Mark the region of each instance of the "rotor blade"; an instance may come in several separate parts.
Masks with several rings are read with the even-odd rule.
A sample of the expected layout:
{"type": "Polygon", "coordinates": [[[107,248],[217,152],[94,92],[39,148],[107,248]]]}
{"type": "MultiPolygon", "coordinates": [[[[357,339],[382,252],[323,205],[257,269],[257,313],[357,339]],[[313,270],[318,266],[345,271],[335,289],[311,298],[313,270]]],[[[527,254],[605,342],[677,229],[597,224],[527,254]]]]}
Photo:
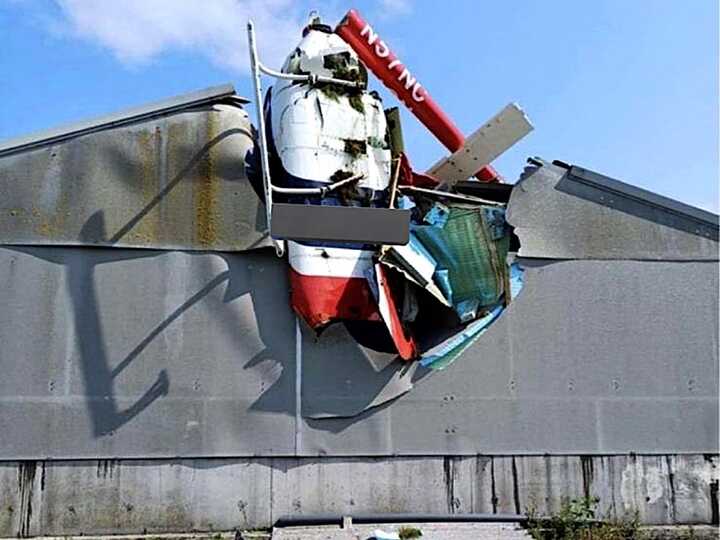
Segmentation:
{"type": "Polygon", "coordinates": [[[439,179],[442,183],[451,184],[468,179],[474,175],[481,167],[490,163],[530,132],[534,128],[523,111],[516,103],[511,103],[467,138],[463,147],[458,150],[451,155],[442,159],[430,168],[426,173],[439,179]]]}

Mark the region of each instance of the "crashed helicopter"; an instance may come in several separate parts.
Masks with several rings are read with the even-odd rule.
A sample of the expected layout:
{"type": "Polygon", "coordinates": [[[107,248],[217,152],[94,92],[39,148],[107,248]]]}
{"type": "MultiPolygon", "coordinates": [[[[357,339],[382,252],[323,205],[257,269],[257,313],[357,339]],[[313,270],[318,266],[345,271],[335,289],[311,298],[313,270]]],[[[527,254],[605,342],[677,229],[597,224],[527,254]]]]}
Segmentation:
{"type": "Polygon", "coordinates": [[[513,234],[505,220],[505,201],[469,195],[457,189],[458,183],[474,176],[478,185],[502,181],[490,163],[533,129],[529,121],[517,104],[508,105],[467,139],[386,43],[356,11],[351,9],[334,30],[313,13],[300,41],[278,72],[265,66],[258,59],[254,26],[247,24],[258,117],[257,144],[247,158],[247,168],[256,193],[265,203],[267,222],[279,256],[288,255],[292,310],[318,333],[333,323],[343,323],[356,340],[369,347],[440,370],[459,356],[505,308],[522,285],[522,270],[507,260],[513,234]],[[385,109],[378,93],[369,89],[368,68],[452,153],[423,173],[413,170],[405,153],[398,108],[385,109]],[[277,79],[262,98],[261,73],[277,79]]]}

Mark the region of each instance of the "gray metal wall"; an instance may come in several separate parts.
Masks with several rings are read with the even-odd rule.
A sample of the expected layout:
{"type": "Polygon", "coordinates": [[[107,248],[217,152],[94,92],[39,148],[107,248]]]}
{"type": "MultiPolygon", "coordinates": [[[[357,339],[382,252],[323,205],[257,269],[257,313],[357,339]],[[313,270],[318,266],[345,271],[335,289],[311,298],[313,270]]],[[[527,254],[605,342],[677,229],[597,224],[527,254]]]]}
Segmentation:
{"type": "Polygon", "coordinates": [[[297,323],[288,304],[287,264],[268,249],[262,208],[248,183],[240,157],[249,147],[251,125],[238,106],[213,103],[16,151],[3,147],[0,171],[0,535],[218,528],[265,525],[280,513],[320,511],[524,511],[537,493],[539,508],[556,509],[563,496],[595,490],[614,512],[636,505],[647,522],[713,521],[717,512],[718,392],[718,242],[701,230],[632,214],[638,204],[615,207],[568,192],[566,169],[546,164],[530,169],[513,193],[508,214],[521,240],[526,282],[522,293],[474,346],[444,372],[432,372],[359,346],[339,324],[317,337],[297,323]]]}
{"type": "Polygon", "coordinates": [[[526,262],[526,286],[518,298],[484,336],[453,365],[442,372],[416,371],[404,374],[408,366],[398,361],[375,373],[364,352],[339,326],[316,338],[305,331],[298,351],[295,322],[289,308],[285,263],[270,252],[221,254],[70,248],[0,247],[0,358],[0,455],[3,459],[316,455],[471,454],[565,453],[570,454],[718,452],[717,262],[585,261],[526,262]],[[348,418],[300,418],[296,415],[356,414],[384,393],[406,390],[411,384],[415,387],[397,400],[348,418]],[[296,410],[296,380],[301,382],[301,411],[296,410]],[[297,359],[302,358],[302,378],[296,376],[297,359]]]}
{"type": "MultiPolygon", "coordinates": [[[[252,147],[252,127],[244,110],[235,105],[208,104],[201,107],[159,115],[143,121],[106,129],[17,150],[0,148],[0,244],[10,245],[109,246],[139,248],[238,250],[267,245],[264,209],[247,181],[244,162],[246,154],[252,147]]],[[[124,120],[120,115],[111,126],[124,120]]]]}

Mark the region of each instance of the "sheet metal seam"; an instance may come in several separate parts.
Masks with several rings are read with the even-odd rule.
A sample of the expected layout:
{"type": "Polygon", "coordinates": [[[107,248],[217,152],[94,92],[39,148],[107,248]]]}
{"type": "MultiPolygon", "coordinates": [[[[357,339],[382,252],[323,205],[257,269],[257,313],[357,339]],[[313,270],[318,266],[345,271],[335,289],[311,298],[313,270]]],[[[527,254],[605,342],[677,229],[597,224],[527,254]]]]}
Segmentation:
{"type": "Polygon", "coordinates": [[[300,324],[299,317],[295,316],[295,338],[296,342],[295,351],[295,363],[296,367],[295,378],[295,454],[298,455],[301,447],[302,415],[302,334],[300,324]]]}

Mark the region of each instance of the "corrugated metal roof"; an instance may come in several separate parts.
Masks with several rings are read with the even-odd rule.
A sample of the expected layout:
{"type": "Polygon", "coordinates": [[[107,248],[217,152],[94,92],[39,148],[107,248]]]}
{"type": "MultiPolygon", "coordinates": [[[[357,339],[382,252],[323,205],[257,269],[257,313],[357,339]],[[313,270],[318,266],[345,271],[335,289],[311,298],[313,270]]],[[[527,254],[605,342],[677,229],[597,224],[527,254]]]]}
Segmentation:
{"type": "Polygon", "coordinates": [[[92,119],[50,129],[0,142],[0,157],[32,148],[54,143],[71,138],[102,130],[125,125],[158,116],[214,102],[223,99],[232,99],[241,103],[249,103],[247,99],[236,95],[234,86],[230,84],[224,84],[154,102],[92,119]]]}

